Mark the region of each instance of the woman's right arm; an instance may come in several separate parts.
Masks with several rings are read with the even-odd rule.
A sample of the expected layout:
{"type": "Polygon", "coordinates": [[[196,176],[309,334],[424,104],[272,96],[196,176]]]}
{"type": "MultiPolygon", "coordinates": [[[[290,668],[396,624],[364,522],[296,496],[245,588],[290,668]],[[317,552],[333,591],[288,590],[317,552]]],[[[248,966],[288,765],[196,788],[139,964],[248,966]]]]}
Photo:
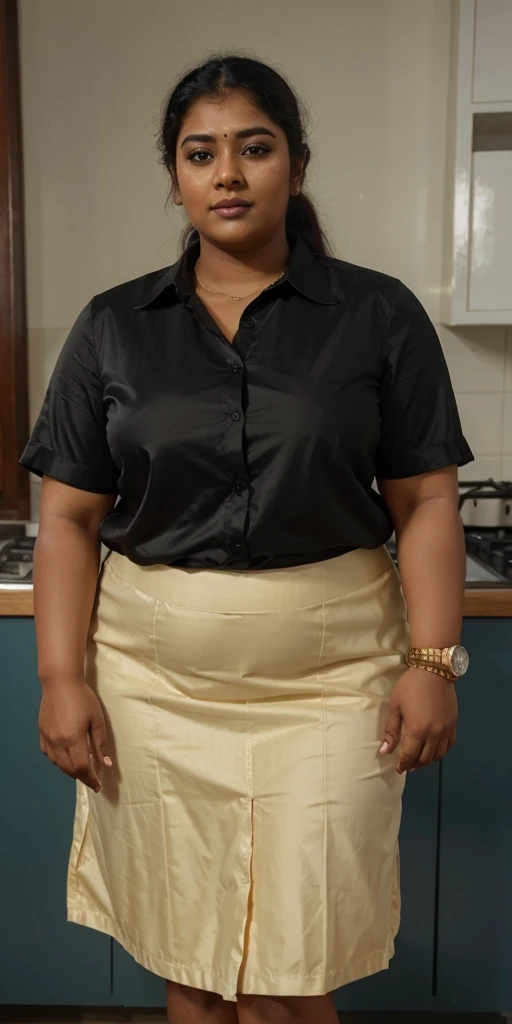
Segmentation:
{"type": "Polygon", "coordinates": [[[104,719],[100,701],[84,680],[84,668],[86,644],[97,584],[101,547],[99,535],[100,524],[116,502],[116,494],[105,495],[82,490],[45,475],[42,481],[39,530],[34,549],[34,607],[38,660],[38,674],[43,692],[39,720],[41,750],[65,773],[82,781],[96,791],[101,787],[98,773],[108,754],[104,719]]]}

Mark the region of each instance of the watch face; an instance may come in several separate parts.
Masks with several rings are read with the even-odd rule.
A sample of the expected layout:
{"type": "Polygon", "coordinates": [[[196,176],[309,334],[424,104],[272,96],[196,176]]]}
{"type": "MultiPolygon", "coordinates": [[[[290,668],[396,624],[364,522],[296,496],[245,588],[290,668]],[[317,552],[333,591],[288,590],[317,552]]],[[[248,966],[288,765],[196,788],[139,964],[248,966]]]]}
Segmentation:
{"type": "Polygon", "coordinates": [[[467,651],[463,646],[457,645],[452,650],[450,661],[451,661],[452,669],[456,676],[461,676],[467,671],[469,663],[469,656],[467,651]]]}

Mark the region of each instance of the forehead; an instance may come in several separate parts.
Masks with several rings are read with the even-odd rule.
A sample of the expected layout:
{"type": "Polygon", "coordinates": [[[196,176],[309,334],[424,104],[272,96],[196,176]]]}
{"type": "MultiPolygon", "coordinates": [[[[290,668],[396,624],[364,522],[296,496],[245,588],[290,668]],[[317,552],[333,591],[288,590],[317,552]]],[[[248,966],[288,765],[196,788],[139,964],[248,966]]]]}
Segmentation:
{"type": "Polygon", "coordinates": [[[282,131],[251,99],[247,94],[240,90],[233,90],[219,97],[203,97],[198,99],[193,103],[184,119],[180,130],[179,137],[194,131],[209,132],[213,134],[219,134],[223,132],[232,132],[253,125],[265,126],[271,128],[276,135],[282,131]]]}

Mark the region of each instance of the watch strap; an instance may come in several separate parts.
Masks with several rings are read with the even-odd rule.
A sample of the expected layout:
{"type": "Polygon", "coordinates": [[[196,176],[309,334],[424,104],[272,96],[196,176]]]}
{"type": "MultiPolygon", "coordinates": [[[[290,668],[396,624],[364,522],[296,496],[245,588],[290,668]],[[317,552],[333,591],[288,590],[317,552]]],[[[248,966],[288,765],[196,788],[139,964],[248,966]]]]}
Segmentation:
{"type": "Polygon", "coordinates": [[[443,668],[419,662],[412,661],[408,664],[412,667],[439,675],[451,682],[455,682],[456,677],[443,668]]]}
{"type": "Polygon", "coordinates": [[[431,664],[443,665],[443,651],[448,648],[420,648],[412,647],[409,648],[408,657],[416,661],[425,662],[431,664]]]}

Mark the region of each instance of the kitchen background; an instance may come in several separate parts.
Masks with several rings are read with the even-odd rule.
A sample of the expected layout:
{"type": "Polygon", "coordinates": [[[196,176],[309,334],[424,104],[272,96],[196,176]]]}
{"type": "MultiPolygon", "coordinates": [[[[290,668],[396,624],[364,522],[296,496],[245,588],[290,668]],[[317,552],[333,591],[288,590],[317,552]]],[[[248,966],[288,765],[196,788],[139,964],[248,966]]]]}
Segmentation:
{"type": "MultiPolygon", "coordinates": [[[[170,204],[166,213],[167,177],[157,162],[155,143],[160,109],[170,86],[187,65],[221,48],[236,48],[272,63],[288,77],[310,110],[312,155],[308,183],[338,256],[398,276],[419,296],[438,329],[450,369],[463,427],[476,459],[458,474],[466,481],[512,481],[512,129],[512,0],[195,0],[18,0],[20,52],[30,410],[32,427],[61,346],[79,312],[96,292],[175,261],[183,215],[170,204]],[[452,86],[459,75],[457,103],[452,86]]],[[[458,743],[446,759],[408,778],[401,827],[402,923],[390,969],[338,990],[337,1000],[344,1024],[354,1021],[417,1022],[428,1012],[453,1023],[493,1012],[512,1020],[512,838],[510,745],[512,637],[512,486],[509,482],[500,500],[467,498],[462,508],[467,544],[487,548],[480,570],[499,558],[501,582],[467,577],[462,641],[471,653],[471,666],[460,686],[458,743]]],[[[6,784],[2,798],[0,973],[0,1019],[104,1020],[99,1009],[82,1017],[82,1008],[153,1007],[163,1020],[163,980],[143,969],[109,936],[65,922],[65,878],[74,805],[74,784],[40,756],[37,722],[40,702],[31,587],[11,583],[33,559],[24,523],[0,524],[0,579],[10,574],[11,582],[0,582],[0,715],[6,784]]],[[[31,534],[37,531],[40,481],[31,477],[31,534]]]]}

